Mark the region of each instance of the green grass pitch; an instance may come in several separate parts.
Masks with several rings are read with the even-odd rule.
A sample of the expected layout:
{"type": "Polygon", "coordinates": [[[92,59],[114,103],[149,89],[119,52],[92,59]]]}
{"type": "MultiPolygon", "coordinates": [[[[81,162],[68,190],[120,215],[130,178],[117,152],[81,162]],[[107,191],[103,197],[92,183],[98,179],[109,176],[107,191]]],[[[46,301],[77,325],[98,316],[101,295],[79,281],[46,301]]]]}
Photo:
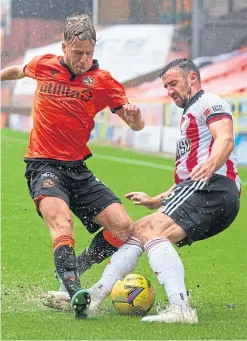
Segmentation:
{"type": "MultiPolygon", "coordinates": [[[[247,266],[247,209],[247,168],[240,168],[240,175],[245,184],[242,192],[240,213],[232,226],[221,234],[211,239],[196,243],[190,247],[181,248],[179,252],[185,265],[187,289],[191,290],[193,302],[198,310],[199,324],[194,326],[188,325],[142,324],[139,317],[121,316],[114,310],[110,298],[105,301],[102,308],[105,312],[98,316],[91,317],[87,320],[75,320],[72,314],[51,310],[43,306],[40,300],[40,293],[57,288],[53,272],[53,258],[49,234],[47,229],[35,211],[34,205],[30,199],[23,174],[25,169],[23,158],[27,146],[28,134],[3,129],[2,136],[2,254],[1,264],[2,284],[2,340],[177,340],[189,340],[245,339],[247,335],[247,298],[246,294],[247,282],[246,270],[247,266]]],[[[129,191],[144,191],[152,195],[165,191],[173,182],[172,159],[109,147],[92,145],[92,151],[96,155],[87,162],[89,168],[121,198],[131,217],[136,220],[151,212],[143,208],[135,207],[123,197],[129,191]]],[[[148,277],[154,286],[156,294],[156,302],[166,302],[164,293],[149,267],[145,254],[135,271],[148,277]]],[[[80,223],[78,219],[75,219],[76,251],[79,252],[87,246],[92,237],[80,223]]],[[[106,261],[89,270],[81,279],[84,287],[88,288],[99,278],[106,264],[106,261]]],[[[151,312],[156,312],[154,306],[151,312]]]]}

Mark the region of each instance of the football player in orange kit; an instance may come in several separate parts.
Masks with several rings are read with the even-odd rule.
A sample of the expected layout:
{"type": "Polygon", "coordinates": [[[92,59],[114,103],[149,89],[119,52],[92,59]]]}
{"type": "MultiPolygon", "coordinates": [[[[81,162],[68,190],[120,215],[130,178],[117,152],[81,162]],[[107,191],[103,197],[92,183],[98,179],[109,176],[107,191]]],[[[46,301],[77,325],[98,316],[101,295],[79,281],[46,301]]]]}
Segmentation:
{"type": "Polygon", "coordinates": [[[116,195],[93,175],[86,165],[85,160],[92,155],[87,145],[95,123],[94,119],[97,113],[107,106],[130,126],[132,130],[141,130],[144,126],[142,114],[137,106],[128,103],[124,88],[106,71],[100,69],[97,60],[93,59],[96,40],[96,32],[88,16],[83,14],[68,18],[64,31],[64,40],[62,44],[63,56],[48,54],[34,57],[27,65],[15,65],[1,70],[1,80],[13,80],[30,77],[36,80],[37,84],[33,108],[33,126],[25,158],[27,166],[25,175],[30,194],[36,205],[38,213],[42,216],[49,229],[52,241],[56,271],[71,298],[71,304],[75,312],[75,317],[80,318],[86,317],[90,299],[89,293],[81,288],[79,273],[80,265],[80,255],[77,260],[74,249],[74,236],[72,212],[77,216],[91,233],[96,232],[102,225],[106,229],[100,232],[95,238],[81,259],[88,256],[90,265],[98,262],[111,255],[124,241],[136,248],[136,240],[131,238],[133,223],[116,195]]]}

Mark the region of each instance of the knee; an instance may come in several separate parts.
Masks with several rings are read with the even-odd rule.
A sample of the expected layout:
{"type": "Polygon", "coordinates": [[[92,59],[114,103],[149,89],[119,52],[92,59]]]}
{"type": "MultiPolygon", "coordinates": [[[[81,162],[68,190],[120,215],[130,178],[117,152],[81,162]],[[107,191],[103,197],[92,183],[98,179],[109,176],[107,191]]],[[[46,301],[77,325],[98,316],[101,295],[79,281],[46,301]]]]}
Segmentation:
{"type": "Polygon", "coordinates": [[[133,222],[128,216],[122,216],[116,223],[112,231],[113,234],[119,239],[124,242],[125,241],[131,236],[132,236],[133,232],[134,223],[133,222]]]}
{"type": "Polygon", "coordinates": [[[127,216],[123,216],[125,217],[121,217],[121,218],[118,223],[118,225],[117,223],[119,229],[129,231],[130,233],[133,232],[134,222],[127,216]]]}

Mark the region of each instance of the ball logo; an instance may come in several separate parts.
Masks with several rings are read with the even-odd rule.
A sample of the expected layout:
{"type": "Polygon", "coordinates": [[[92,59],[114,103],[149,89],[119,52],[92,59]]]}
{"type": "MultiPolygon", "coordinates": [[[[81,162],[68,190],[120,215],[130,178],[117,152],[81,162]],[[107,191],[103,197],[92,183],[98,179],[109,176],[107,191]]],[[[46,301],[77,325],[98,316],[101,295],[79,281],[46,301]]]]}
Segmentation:
{"type": "Polygon", "coordinates": [[[127,295],[126,293],[127,298],[127,302],[131,304],[134,300],[134,299],[146,288],[137,286],[131,285],[125,285],[124,288],[128,290],[127,295]]]}
{"type": "Polygon", "coordinates": [[[126,279],[127,281],[136,280],[143,280],[143,277],[139,276],[140,277],[136,276],[133,276],[129,277],[126,279]]]}

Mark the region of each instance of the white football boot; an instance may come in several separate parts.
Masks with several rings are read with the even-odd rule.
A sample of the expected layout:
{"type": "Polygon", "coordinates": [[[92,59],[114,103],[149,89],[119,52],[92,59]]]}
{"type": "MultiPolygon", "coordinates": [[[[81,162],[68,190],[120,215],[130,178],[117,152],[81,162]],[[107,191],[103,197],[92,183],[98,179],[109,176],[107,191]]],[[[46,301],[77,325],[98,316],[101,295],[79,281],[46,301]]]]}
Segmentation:
{"type": "Polygon", "coordinates": [[[143,317],[141,321],[144,322],[169,323],[183,323],[194,324],[198,323],[198,319],[196,309],[194,309],[189,305],[187,304],[182,306],[173,304],[173,305],[168,306],[168,308],[162,311],[157,315],[152,315],[143,317]]]}
{"type": "Polygon", "coordinates": [[[100,313],[100,306],[104,299],[105,298],[98,297],[97,293],[95,291],[93,286],[92,288],[88,289],[88,291],[91,297],[91,302],[89,308],[89,313],[94,314],[92,315],[100,313]]]}
{"type": "MultiPolygon", "coordinates": [[[[71,305],[71,300],[68,293],[63,291],[48,291],[47,293],[43,293],[41,297],[42,301],[43,304],[48,307],[54,309],[62,311],[70,311],[72,310],[71,305]]],[[[102,300],[97,300],[93,298],[95,297],[91,297],[91,302],[88,309],[88,312],[93,315],[99,313],[100,311],[99,307],[102,302],[102,300]]],[[[90,289],[89,292],[90,294],[90,289]]]]}
{"type": "Polygon", "coordinates": [[[69,292],[59,291],[48,291],[47,293],[43,293],[41,297],[42,301],[42,303],[46,306],[50,307],[50,308],[59,310],[64,311],[70,311],[72,310],[70,301],[71,301],[70,297],[68,293],[69,292]]]}

